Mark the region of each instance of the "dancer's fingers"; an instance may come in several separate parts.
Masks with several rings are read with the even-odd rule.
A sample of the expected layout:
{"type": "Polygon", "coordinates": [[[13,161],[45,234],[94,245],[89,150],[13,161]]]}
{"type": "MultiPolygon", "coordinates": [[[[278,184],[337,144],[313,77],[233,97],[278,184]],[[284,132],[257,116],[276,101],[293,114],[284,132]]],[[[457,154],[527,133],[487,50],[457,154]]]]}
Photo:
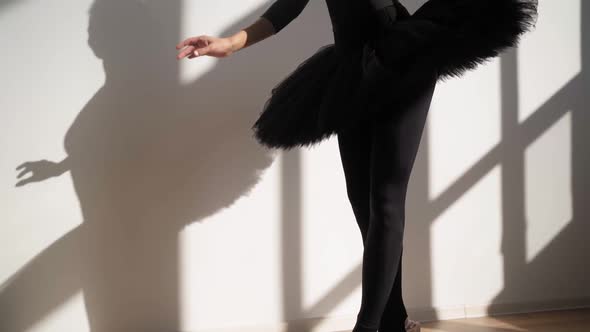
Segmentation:
{"type": "Polygon", "coordinates": [[[182,47],[197,43],[197,42],[201,40],[206,39],[206,37],[205,35],[201,35],[199,36],[186,38],[186,39],[180,42],[176,45],[176,49],[181,49],[182,47]]]}
{"type": "Polygon", "coordinates": [[[194,54],[195,47],[191,45],[187,47],[183,50],[177,55],[177,59],[181,59],[191,54],[194,54]]]}

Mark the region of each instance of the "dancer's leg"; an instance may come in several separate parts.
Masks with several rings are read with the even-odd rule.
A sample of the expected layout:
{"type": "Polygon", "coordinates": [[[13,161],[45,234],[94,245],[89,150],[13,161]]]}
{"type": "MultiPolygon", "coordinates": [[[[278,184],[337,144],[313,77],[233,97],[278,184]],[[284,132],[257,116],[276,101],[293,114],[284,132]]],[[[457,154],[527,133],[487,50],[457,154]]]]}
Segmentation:
{"type": "MultiPolygon", "coordinates": [[[[363,246],[366,241],[369,223],[370,209],[369,201],[370,193],[370,157],[372,133],[371,129],[366,122],[360,123],[346,132],[338,135],[338,143],[345,177],[348,196],[350,202],[358,225],[362,236],[363,246]]],[[[393,287],[388,297],[388,301],[383,314],[379,328],[382,332],[397,326],[404,323],[407,313],[402,299],[401,266],[401,259],[400,261],[393,287]]]]}
{"type": "Polygon", "coordinates": [[[383,332],[396,331],[404,331],[399,328],[404,325],[405,320],[408,316],[405,305],[403,301],[402,286],[402,271],[403,249],[403,244],[402,246],[397,271],[391,291],[388,297],[387,303],[383,312],[378,330],[383,332]]]}
{"type": "Polygon", "coordinates": [[[344,132],[338,134],[338,142],[342,164],[344,172],[346,185],[347,195],[361,233],[363,244],[364,244],[368,230],[369,223],[370,171],[370,154],[372,134],[369,126],[369,122],[365,120],[358,123],[344,132]]]}
{"type": "MultiPolygon", "coordinates": [[[[375,120],[372,127],[373,135],[371,151],[370,212],[369,227],[363,257],[363,277],[361,306],[353,332],[377,332],[391,292],[401,259],[405,218],[405,200],[408,182],[419,144],[436,82],[436,78],[433,74],[429,84],[425,85],[416,99],[404,109],[397,110],[396,116],[385,122],[382,118],[375,120]]],[[[403,320],[398,327],[390,332],[404,332],[403,320]]]]}

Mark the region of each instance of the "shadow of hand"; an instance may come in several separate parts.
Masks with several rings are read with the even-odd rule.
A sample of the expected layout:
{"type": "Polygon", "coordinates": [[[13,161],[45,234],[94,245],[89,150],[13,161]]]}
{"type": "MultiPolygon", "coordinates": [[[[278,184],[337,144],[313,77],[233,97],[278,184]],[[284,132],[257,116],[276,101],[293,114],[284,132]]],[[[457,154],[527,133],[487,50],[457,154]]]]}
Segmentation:
{"type": "Polygon", "coordinates": [[[22,186],[34,182],[39,182],[47,179],[51,177],[55,177],[60,175],[64,173],[66,169],[64,167],[63,162],[59,163],[54,162],[46,160],[42,160],[38,161],[34,161],[24,162],[15,169],[18,170],[22,169],[23,170],[17,175],[17,179],[19,179],[29,172],[33,174],[27,178],[22,179],[16,183],[16,187],[22,186]]]}

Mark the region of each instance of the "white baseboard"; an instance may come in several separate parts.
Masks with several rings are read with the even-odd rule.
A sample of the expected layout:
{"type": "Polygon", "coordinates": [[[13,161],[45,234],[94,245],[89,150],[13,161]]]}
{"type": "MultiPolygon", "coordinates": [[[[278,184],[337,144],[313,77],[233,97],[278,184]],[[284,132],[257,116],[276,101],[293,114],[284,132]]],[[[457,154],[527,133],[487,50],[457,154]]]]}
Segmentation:
{"type": "MultiPolygon", "coordinates": [[[[570,299],[563,299],[543,301],[526,302],[483,305],[473,305],[439,308],[408,308],[408,315],[414,319],[423,322],[436,321],[452,319],[469,318],[521,313],[526,313],[543,311],[585,308],[590,308],[590,297],[586,298],[570,299]]],[[[312,318],[295,320],[277,324],[254,326],[244,326],[228,328],[206,329],[195,331],[193,332],[350,332],[356,320],[356,315],[348,315],[346,316],[334,316],[322,318],[312,318]]]]}

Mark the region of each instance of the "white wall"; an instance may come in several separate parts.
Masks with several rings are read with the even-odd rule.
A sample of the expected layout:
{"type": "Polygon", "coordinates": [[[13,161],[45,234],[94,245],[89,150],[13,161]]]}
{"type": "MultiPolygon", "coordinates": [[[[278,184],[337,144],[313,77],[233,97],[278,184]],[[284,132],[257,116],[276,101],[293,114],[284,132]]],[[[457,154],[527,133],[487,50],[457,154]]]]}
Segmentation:
{"type": "MultiPolygon", "coordinates": [[[[128,331],[200,331],[217,328],[233,331],[279,331],[288,320],[292,331],[332,331],[352,328],[360,300],[362,244],[346,194],[335,136],[314,148],[283,153],[266,150],[255,143],[250,129],[271,87],[320,46],[333,42],[325,2],[313,1],[281,34],[225,59],[205,58],[176,62],[174,44],[187,36],[201,34],[228,35],[254,21],[271,2],[257,0],[224,2],[188,0],[161,1],[65,0],[48,2],[3,0],[0,4],[0,92],[0,296],[0,332],[39,331],[128,331]],[[17,166],[27,161],[34,171],[33,182],[17,187],[17,166]],[[68,171],[57,177],[60,166],[68,171]]],[[[403,265],[404,299],[411,316],[418,319],[440,319],[589,304],[588,196],[590,192],[588,141],[588,38],[590,6],[579,0],[541,0],[537,30],[525,37],[518,52],[511,51],[461,78],[439,83],[410,183],[403,265]]],[[[405,0],[412,12],[419,5],[405,0]]]]}

